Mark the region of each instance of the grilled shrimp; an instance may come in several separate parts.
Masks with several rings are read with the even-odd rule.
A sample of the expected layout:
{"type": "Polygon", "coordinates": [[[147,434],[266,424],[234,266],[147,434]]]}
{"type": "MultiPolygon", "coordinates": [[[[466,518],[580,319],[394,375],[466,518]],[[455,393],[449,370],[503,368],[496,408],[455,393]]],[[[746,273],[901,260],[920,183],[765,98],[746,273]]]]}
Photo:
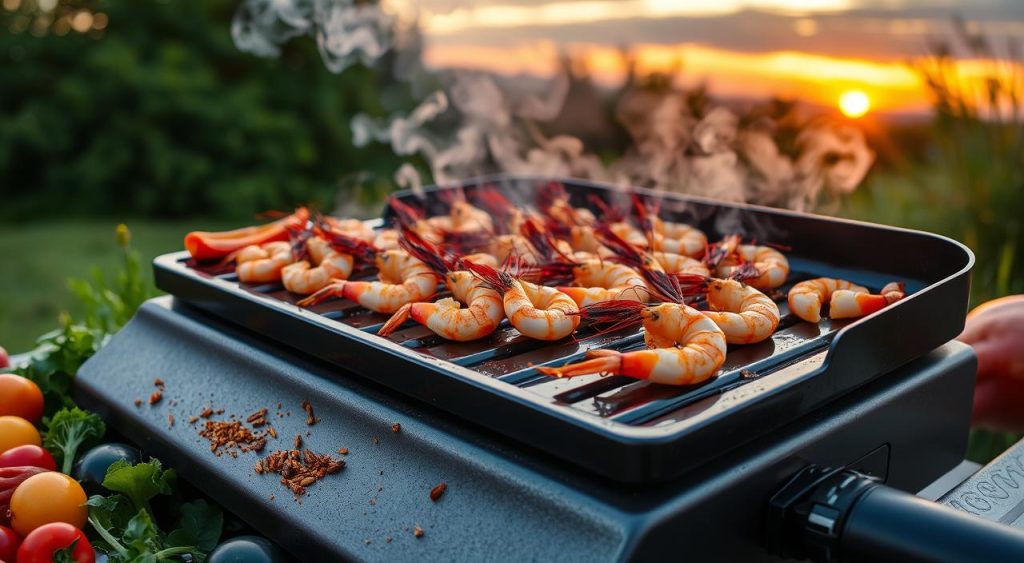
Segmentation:
{"type": "Polygon", "coordinates": [[[263,283],[281,280],[282,269],[293,261],[292,248],[290,242],[276,241],[257,245],[252,245],[242,248],[234,256],[237,265],[236,272],[240,281],[247,283],[263,283]]]}
{"type": "MultiPolygon", "coordinates": [[[[547,367],[537,368],[542,374],[560,377],[571,377],[589,374],[622,375],[669,385],[688,385],[702,382],[714,376],[724,361],[727,351],[726,338],[721,328],[701,312],[686,305],[669,303],[649,306],[633,302],[611,301],[591,307],[612,312],[610,320],[619,325],[623,324],[625,316],[637,316],[644,326],[644,339],[649,349],[625,353],[611,350],[594,350],[587,353],[585,361],[555,368],[547,367]]],[[[587,317],[601,317],[585,309],[583,315],[587,317]]]]}
{"type": "Polygon", "coordinates": [[[301,306],[312,306],[332,297],[342,297],[356,302],[366,308],[379,313],[394,313],[405,304],[428,299],[436,293],[438,280],[437,275],[425,264],[402,250],[388,250],[377,253],[375,259],[379,272],[379,281],[335,281],[298,303],[301,306]]]}
{"type": "Polygon", "coordinates": [[[300,294],[311,294],[321,289],[333,281],[346,279],[352,274],[354,260],[352,256],[333,249],[328,242],[318,237],[307,239],[306,244],[309,257],[317,266],[313,267],[309,261],[303,260],[285,266],[281,272],[282,283],[288,291],[300,294]]]}
{"type": "Polygon", "coordinates": [[[556,288],[570,297],[581,307],[602,301],[615,300],[627,300],[647,303],[650,297],[645,280],[638,272],[622,264],[598,260],[587,260],[573,267],[573,280],[577,287],[560,286],[556,288]]]}
{"type": "Polygon", "coordinates": [[[703,232],[696,228],[683,223],[669,222],[663,221],[656,217],[652,217],[652,248],[656,250],[684,255],[690,257],[697,257],[704,253],[708,243],[707,238],[703,232]]]}
{"type": "Polygon", "coordinates": [[[747,344],[759,342],[772,336],[780,320],[780,311],[775,302],[761,291],[737,281],[729,279],[714,279],[707,282],[706,296],[710,310],[702,312],[723,330],[727,342],[731,344],[747,344]]]}
{"type": "Polygon", "coordinates": [[[861,317],[875,312],[905,297],[905,289],[904,284],[897,282],[892,282],[883,287],[880,293],[876,295],[867,293],[840,289],[833,292],[830,304],[830,317],[836,319],[861,317]]]}
{"type": "Polygon", "coordinates": [[[373,228],[363,221],[358,219],[340,219],[324,216],[322,219],[322,224],[329,226],[332,231],[366,242],[373,242],[377,235],[373,228]]]}
{"type": "Polygon", "coordinates": [[[796,283],[788,292],[788,300],[790,311],[798,317],[806,321],[814,323],[821,321],[820,311],[823,304],[832,300],[835,291],[840,290],[856,294],[869,294],[866,288],[845,280],[829,278],[817,278],[796,283]]]}
{"type": "Polygon", "coordinates": [[[446,274],[446,285],[452,292],[454,298],[447,298],[434,302],[417,302],[403,305],[380,330],[378,334],[385,336],[391,333],[410,317],[439,335],[450,340],[461,341],[476,340],[494,332],[505,316],[501,295],[468,271],[453,271],[446,274]],[[468,306],[462,309],[459,303],[463,303],[468,306]]]}
{"type": "Polygon", "coordinates": [[[498,292],[503,294],[503,307],[511,325],[523,335],[540,340],[557,340],[569,335],[576,329],[580,322],[578,305],[569,296],[554,288],[538,285],[525,281],[515,279],[507,273],[482,265],[467,262],[466,266],[498,292]]]}
{"type": "Polygon", "coordinates": [[[741,244],[738,236],[734,235],[726,238],[721,244],[727,255],[717,265],[717,275],[724,278],[730,276],[739,268],[749,263],[761,274],[755,277],[744,281],[757,289],[774,289],[784,284],[789,273],[789,263],[783,254],[777,250],[768,246],[747,245],[741,244]]]}
{"type": "MultiPolygon", "coordinates": [[[[383,336],[389,335],[411,317],[437,334],[451,340],[467,341],[481,338],[493,332],[505,317],[501,295],[469,271],[462,269],[463,261],[470,257],[457,258],[423,239],[411,231],[405,231],[401,240],[402,247],[411,255],[419,259],[436,273],[443,276],[447,287],[451,290],[453,298],[447,298],[434,302],[420,302],[403,305],[377,333],[383,336]],[[460,308],[460,303],[465,304],[467,308],[460,308]]],[[[481,255],[493,260],[488,254],[481,255]]]]}
{"type": "Polygon", "coordinates": [[[399,233],[397,229],[388,228],[378,231],[372,241],[372,245],[379,250],[389,250],[399,248],[399,233]]]}
{"type": "Polygon", "coordinates": [[[652,255],[657,263],[663,268],[666,273],[673,274],[691,274],[705,276],[709,276],[710,272],[707,266],[699,260],[680,254],[658,251],[654,251],[652,255]]]}

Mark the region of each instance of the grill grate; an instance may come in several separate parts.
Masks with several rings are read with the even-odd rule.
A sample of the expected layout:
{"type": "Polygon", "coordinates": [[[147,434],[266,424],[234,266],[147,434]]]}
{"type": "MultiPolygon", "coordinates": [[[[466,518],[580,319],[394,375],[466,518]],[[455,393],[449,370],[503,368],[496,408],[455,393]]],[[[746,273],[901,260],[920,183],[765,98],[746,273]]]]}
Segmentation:
{"type": "MultiPolygon", "coordinates": [[[[794,283],[814,277],[814,273],[791,271],[788,281],[773,296],[782,314],[778,329],[770,339],[754,345],[730,345],[728,355],[717,377],[696,386],[671,386],[639,381],[627,377],[594,375],[563,379],[541,375],[535,367],[562,364],[582,359],[588,350],[602,348],[625,352],[644,348],[642,329],[636,326],[602,334],[583,324],[573,337],[552,344],[521,336],[505,319],[494,333],[476,341],[454,342],[444,339],[411,319],[385,339],[421,354],[467,368],[581,412],[625,425],[642,425],[654,418],[727,390],[733,389],[826,348],[833,335],[850,321],[823,320],[814,326],[790,314],[785,296],[794,283]]],[[[375,335],[389,316],[372,312],[355,303],[342,300],[331,300],[309,308],[315,314],[375,335]]],[[[258,285],[239,283],[234,272],[218,274],[216,269],[195,266],[195,270],[224,281],[235,283],[243,290],[294,305],[302,297],[288,292],[279,283],[258,285]]],[[[352,279],[376,280],[374,271],[365,269],[356,273],[352,279]]],[[[431,301],[450,297],[442,285],[431,301]]],[[[182,265],[188,264],[188,258],[180,258],[182,265]]],[[[881,286],[868,288],[876,292],[881,286]]]]}

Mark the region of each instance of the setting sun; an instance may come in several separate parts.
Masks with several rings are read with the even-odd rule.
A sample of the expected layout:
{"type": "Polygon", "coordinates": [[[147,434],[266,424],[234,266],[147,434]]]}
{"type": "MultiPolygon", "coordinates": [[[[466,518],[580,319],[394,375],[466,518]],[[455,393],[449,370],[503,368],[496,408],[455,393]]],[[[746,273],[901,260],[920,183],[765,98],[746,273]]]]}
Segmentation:
{"type": "Polygon", "coordinates": [[[858,118],[866,114],[870,107],[870,99],[864,92],[857,90],[852,90],[843,93],[839,99],[839,108],[844,115],[851,118],[858,118]]]}

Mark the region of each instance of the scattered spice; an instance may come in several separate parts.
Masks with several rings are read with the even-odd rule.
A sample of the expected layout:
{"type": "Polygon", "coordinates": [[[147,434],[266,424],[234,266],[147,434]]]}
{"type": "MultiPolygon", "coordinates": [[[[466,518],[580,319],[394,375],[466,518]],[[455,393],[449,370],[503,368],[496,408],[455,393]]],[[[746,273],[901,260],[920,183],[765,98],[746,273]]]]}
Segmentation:
{"type": "Polygon", "coordinates": [[[214,413],[213,409],[209,407],[207,407],[200,413],[200,417],[205,419],[209,419],[214,413]]]}
{"type": "Polygon", "coordinates": [[[302,436],[297,434],[295,437],[294,442],[294,449],[297,450],[301,449],[303,443],[302,436]]]}
{"type": "Polygon", "coordinates": [[[349,453],[349,449],[347,448],[339,448],[337,451],[338,453],[342,455],[346,455],[349,453]]]}
{"type": "Polygon", "coordinates": [[[260,427],[266,424],[266,415],[269,409],[263,408],[251,414],[246,420],[248,422],[254,427],[260,427]]]}
{"type": "Polygon", "coordinates": [[[140,407],[142,403],[142,400],[140,399],[136,399],[134,400],[134,404],[136,407],[140,407]]]}
{"type": "Polygon", "coordinates": [[[429,496],[431,500],[435,502],[439,500],[446,490],[447,486],[446,482],[442,482],[431,490],[429,496]]]}
{"type": "Polygon", "coordinates": [[[215,414],[220,415],[224,413],[224,409],[222,408],[220,409],[216,409],[218,410],[214,411],[215,414]]]}
{"type": "Polygon", "coordinates": [[[153,383],[155,386],[160,387],[164,387],[164,383],[162,379],[158,378],[156,378],[153,383]]]}
{"type": "Polygon", "coordinates": [[[422,538],[424,534],[424,530],[418,525],[416,525],[413,530],[413,535],[417,538],[422,538]]]}
{"type": "Polygon", "coordinates": [[[158,390],[153,392],[150,396],[148,401],[150,405],[154,405],[158,403],[162,400],[162,392],[158,390]]]}
{"type": "Polygon", "coordinates": [[[401,432],[401,425],[397,422],[392,424],[391,428],[393,433],[397,433],[396,434],[401,432]]]}
{"type": "Polygon", "coordinates": [[[754,379],[758,377],[757,373],[748,369],[742,369],[740,373],[741,373],[741,376],[745,379],[754,379]]]}
{"type": "Polygon", "coordinates": [[[197,416],[190,416],[188,420],[189,425],[194,424],[199,420],[199,417],[197,416]]]}
{"type": "Polygon", "coordinates": [[[278,436],[277,432],[275,428],[271,426],[267,426],[267,432],[272,438],[276,439],[278,436]]]}
{"type": "Polygon", "coordinates": [[[169,426],[173,427],[175,423],[175,417],[171,414],[167,414],[167,419],[169,426]]]}
{"type": "Polygon", "coordinates": [[[237,457],[239,452],[259,452],[263,450],[266,444],[266,438],[258,433],[254,433],[240,422],[236,421],[212,421],[208,420],[198,434],[211,442],[210,451],[221,456],[219,450],[223,447],[226,452],[233,457],[237,457]]]}
{"type": "Polygon", "coordinates": [[[369,502],[369,503],[371,506],[375,506],[377,503],[376,498],[371,498],[369,502]]]}
{"type": "Polygon", "coordinates": [[[304,494],[307,488],[327,475],[336,473],[345,467],[345,460],[335,459],[326,454],[317,454],[307,449],[301,452],[296,450],[279,450],[258,461],[255,466],[256,474],[275,473],[281,476],[280,483],[290,489],[296,497],[304,494]]]}
{"type": "Polygon", "coordinates": [[[375,445],[380,443],[380,441],[378,437],[374,436],[373,438],[373,442],[375,445]]]}
{"type": "Polygon", "coordinates": [[[301,401],[301,406],[306,413],[306,424],[310,426],[314,425],[314,424],[320,420],[316,417],[315,417],[312,405],[306,400],[301,401]]]}

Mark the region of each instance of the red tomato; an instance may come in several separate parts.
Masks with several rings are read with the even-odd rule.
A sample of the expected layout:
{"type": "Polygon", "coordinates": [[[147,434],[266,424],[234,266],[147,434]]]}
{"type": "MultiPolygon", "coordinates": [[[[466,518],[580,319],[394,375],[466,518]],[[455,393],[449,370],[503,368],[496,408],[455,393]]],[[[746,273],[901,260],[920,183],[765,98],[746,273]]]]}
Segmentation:
{"type": "Polygon", "coordinates": [[[14,374],[0,374],[0,416],[7,415],[18,416],[37,424],[42,417],[44,406],[43,394],[38,386],[30,380],[14,374]]]}
{"type": "Polygon", "coordinates": [[[92,547],[82,531],[69,524],[63,523],[49,523],[34,530],[24,538],[17,552],[17,563],[52,563],[55,553],[70,546],[77,540],[71,554],[71,559],[77,563],[95,563],[95,555],[92,547]]]}
{"type": "Polygon", "coordinates": [[[0,561],[11,563],[15,562],[17,551],[21,540],[14,530],[5,526],[0,526],[0,561]]]}
{"type": "Polygon", "coordinates": [[[2,347],[0,347],[0,369],[6,368],[10,367],[10,363],[9,356],[6,350],[2,347]]]}
{"type": "Polygon", "coordinates": [[[0,468],[7,467],[18,467],[27,466],[43,468],[52,471],[56,471],[56,463],[52,455],[46,450],[39,446],[28,444],[12,448],[0,454],[0,468]]]}

